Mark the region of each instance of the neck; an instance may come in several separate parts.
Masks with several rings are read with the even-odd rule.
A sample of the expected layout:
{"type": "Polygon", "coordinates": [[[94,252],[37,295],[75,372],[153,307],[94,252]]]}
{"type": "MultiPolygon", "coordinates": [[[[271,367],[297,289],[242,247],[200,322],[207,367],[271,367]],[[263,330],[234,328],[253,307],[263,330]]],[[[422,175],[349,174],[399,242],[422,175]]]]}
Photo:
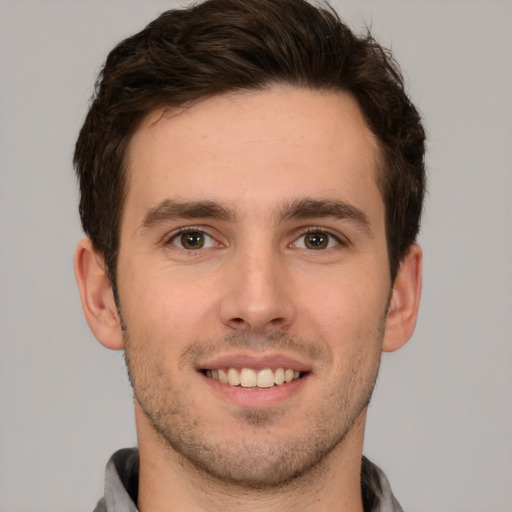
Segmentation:
{"type": "Polygon", "coordinates": [[[140,468],[138,508],[142,512],[206,512],[222,510],[228,512],[243,510],[249,512],[300,511],[317,512],[328,510],[340,510],[354,512],[363,512],[360,477],[365,415],[364,410],[342,442],[326,456],[308,471],[289,482],[275,487],[253,488],[222,481],[198,468],[174,450],[156,434],[144,415],[137,411],[137,429],[139,442],[140,468]]]}

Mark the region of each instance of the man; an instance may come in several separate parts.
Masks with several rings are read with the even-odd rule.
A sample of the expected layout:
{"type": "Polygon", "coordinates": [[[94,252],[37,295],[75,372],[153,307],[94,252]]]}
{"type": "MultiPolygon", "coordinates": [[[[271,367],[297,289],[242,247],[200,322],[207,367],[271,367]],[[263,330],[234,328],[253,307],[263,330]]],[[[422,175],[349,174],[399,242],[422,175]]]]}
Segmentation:
{"type": "Polygon", "coordinates": [[[415,326],[421,286],[421,249],[416,245],[424,188],[424,132],[417,112],[405,94],[396,63],[371,37],[358,38],[332,13],[299,0],[211,0],[189,9],[165,12],[140,33],[120,43],[108,56],[89,112],[76,144],[75,162],[81,186],[80,214],[87,237],[77,245],[75,269],[86,319],[98,340],[109,349],[124,349],[134,396],[138,449],[117,451],[107,466],[105,494],[96,511],[204,511],[216,510],[401,511],[382,472],[362,456],[366,411],[378,371],[381,352],[397,350],[409,339],[415,326]]]}

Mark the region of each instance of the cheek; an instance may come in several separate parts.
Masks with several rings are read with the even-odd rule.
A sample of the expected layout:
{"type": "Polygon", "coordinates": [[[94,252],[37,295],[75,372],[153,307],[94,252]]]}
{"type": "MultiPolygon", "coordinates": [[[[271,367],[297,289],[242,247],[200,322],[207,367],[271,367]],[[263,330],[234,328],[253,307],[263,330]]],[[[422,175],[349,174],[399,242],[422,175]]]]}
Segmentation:
{"type": "Polygon", "coordinates": [[[211,285],[203,281],[174,275],[161,269],[150,271],[140,268],[137,272],[131,272],[126,280],[130,284],[124,290],[120,290],[121,304],[123,319],[133,334],[156,342],[170,340],[176,345],[196,339],[201,335],[200,327],[204,327],[205,319],[211,315],[215,308],[215,300],[211,285]]]}
{"type": "Polygon", "coordinates": [[[302,314],[298,316],[308,322],[329,345],[331,349],[341,355],[345,355],[368,345],[378,345],[382,339],[384,320],[387,302],[387,288],[370,280],[363,280],[360,276],[360,280],[346,279],[331,280],[329,284],[318,282],[315,287],[308,286],[308,292],[302,295],[302,314]]]}

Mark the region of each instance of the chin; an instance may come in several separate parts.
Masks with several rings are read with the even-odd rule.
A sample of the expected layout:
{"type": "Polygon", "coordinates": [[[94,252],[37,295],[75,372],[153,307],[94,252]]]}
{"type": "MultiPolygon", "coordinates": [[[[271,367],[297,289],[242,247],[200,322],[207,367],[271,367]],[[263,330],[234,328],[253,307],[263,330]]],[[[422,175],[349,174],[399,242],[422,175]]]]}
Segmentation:
{"type": "Polygon", "coordinates": [[[149,415],[142,409],[145,424],[156,437],[163,450],[183,467],[202,474],[218,484],[238,487],[242,489],[267,490],[286,488],[304,484],[306,479],[320,476],[329,465],[330,457],[343,448],[360,422],[354,421],[339,423],[339,418],[325,416],[322,423],[311,424],[305,419],[300,428],[293,429],[289,421],[281,415],[259,410],[244,412],[243,416],[232,420],[232,434],[226,436],[226,431],[206,433],[204,429],[200,429],[187,415],[174,415],[170,422],[161,416],[156,418],[149,415]]]}
{"type": "Polygon", "coordinates": [[[190,446],[179,446],[181,456],[190,464],[216,481],[245,489],[264,490],[278,489],[293,486],[304,479],[322,471],[328,454],[332,453],[335,447],[330,446],[321,448],[300,446],[295,442],[291,443],[259,442],[247,442],[243,444],[233,443],[221,445],[202,451],[190,450],[190,446]]]}

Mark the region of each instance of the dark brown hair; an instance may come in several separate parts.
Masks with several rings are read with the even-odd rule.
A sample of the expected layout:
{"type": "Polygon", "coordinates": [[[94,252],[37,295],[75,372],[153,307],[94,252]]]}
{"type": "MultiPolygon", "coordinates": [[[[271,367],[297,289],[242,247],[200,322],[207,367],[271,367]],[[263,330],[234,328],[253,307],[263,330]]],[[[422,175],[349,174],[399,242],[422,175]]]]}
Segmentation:
{"type": "Polygon", "coordinates": [[[83,227],[97,251],[104,256],[110,279],[115,289],[117,260],[123,204],[126,193],[126,169],[124,162],[127,145],[142,119],[157,108],[183,106],[215,95],[238,90],[260,90],[278,83],[319,90],[348,92],[357,100],[367,124],[380,143],[383,164],[377,178],[386,208],[386,229],[391,276],[393,281],[400,263],[418,234],[425,184],[424,159],[424,131],[417,111],[406,95],[400,70],[388,51],[384,49],[368,34],[358,38],[330,8],[317,8],[303,0],[209,0],[187,9],[167,11],[137,34],[124,40],[111,51],[99,76],[91,106],[76,143],[74,162],[80,182],[80,213],[83,227]]]}

